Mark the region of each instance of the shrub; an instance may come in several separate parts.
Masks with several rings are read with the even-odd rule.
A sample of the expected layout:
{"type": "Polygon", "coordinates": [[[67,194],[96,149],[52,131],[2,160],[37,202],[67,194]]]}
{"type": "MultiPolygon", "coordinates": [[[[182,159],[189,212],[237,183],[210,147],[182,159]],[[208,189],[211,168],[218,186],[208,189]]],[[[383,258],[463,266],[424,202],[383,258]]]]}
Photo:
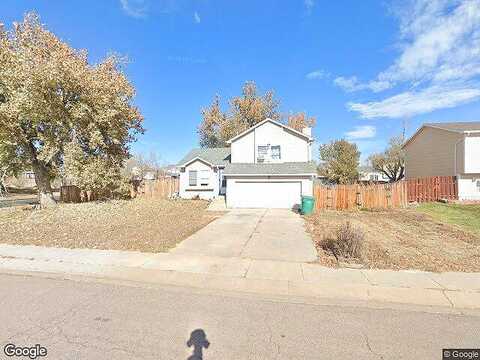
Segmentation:
{"type": "Polygon", "coordinates": [[[351,225],[349,221],[339,226],[333,235],[334,236],[328,236],[323,239],[321,246],[326,250],[331,251],[338,260],[339,257],[346,258],[355,258],[360,259],[362,254],[364,242],[364,234],[362,230],[351,225]]]}

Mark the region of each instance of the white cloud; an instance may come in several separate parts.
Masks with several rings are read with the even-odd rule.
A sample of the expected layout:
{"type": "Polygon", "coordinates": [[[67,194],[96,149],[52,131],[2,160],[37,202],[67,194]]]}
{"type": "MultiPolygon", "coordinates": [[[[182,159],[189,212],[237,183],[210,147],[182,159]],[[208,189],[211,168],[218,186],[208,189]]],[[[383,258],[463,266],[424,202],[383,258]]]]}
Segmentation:
{"type": "Polygon", "coordinates": [[[385,71],[379,74],[378,78],[385,81],[396,82],[408,81],[419,82],[440,80],[441,81],[465,79],[477,74],[480,70],[480,2],[476,0],[422,0],[415,4],[412,11],[400,15],[401,24],[400,29],[402,38],[406,43],[401,54],[394,64],[385,71]]]}
{"type": "Polygon", "coordinates": [[[201,19],[197,11],[195,11],[194,14],[194,22],[198,24],[201,22],[201,19]]]}
{"type": "Polygon", "coordinates": [[[311,12],[313,9],[315,5],[315,1],[313,0],[304,0],[304,5],[306,8],[308,13],[312,13],[311,12]]]}
{"type": "Polygon", "coordinates": [[[345,133],[345,136],[349,139],[353,140],[354,139],[365,139],[374,138],[376,134],[376,126],[365,125],[363,126],[357,126],[352,130],[345,133]]]}
{"type": "Polygon", "coordinates": [[[136,18],[142,18],[146,17],[147,13],[147,8],[148,8],[145,2],[145,0],[120,0],[120,2],[122,6],[123,11],[129,16],[136,18]]]}
{"type": "Polygon", "coordinates": [[[310,80],[317,80],[325,78],[329,76],[329,74],[323,70],[319,69],[320,70],[315,70],[311,72],[306,75],[306,78],[310,80]]]}
{"type": "Polygon", "coordinates": [[[477,92],[480,88],[480,15],[480,0],[409,0],[408,5],[396,9],[395,14],[399,17],[400,53],[392,64],[370,81],[362,82],[355,76],[349,78],[339,77],[334,80],[335,84],[348,92],[367,90],[378,92],[388,89],[394,90],[397,85],[408,85],[412,90],[392,96],[381,101],[361,104],[348,104],[351,110],[360,112],[362,117],[397,117],[414,115],[454,106],[478,99],[477,92]]]}
{"type": "Polygon", "coordinates": [[[438,86],[434,86],[420,91],[409,91],[390,97],[378,102],[358,103],[348,103],[349,110],[359,112],[362,118],[376,118],[380,117],[395,118],[408,117],[444,108],[450,108],[475,100],[480,99],[480,88],[447,88],[438,86]]]}
{"type": "Polygon", "coordinates": [[[390,83],[386,81],[372,81],[368,83],[360,83],[356,76],[352,76],[350,77],[338,77],[334,79],[334,84],[341,88],[347,92],[352,92],[362,90],[370,90],[374,92],[379,92],[384,90],[390,87],[390,83]]]}

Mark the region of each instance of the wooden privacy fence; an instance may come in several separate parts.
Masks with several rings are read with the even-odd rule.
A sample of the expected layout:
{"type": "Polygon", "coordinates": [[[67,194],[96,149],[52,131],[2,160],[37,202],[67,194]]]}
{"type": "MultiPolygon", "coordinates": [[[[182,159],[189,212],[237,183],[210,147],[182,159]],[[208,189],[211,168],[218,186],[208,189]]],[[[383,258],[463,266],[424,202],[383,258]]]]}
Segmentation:
{"type": "Polygon", "coordinates": [[[171,197],[171,196],[179,191],[179,178],[167,177],[154,180],[144,180],[137,190],[135,191],[135,195],[150,198],[162,198],[166,199],[171,197]]]}
{"type": "Polygon", "coordinates": [[[401,181],[396,183],[386,184],[362,185],[361,184],[325,186],[326,185],[314,185],[315,206],[316,210],[326,209],[335,210],[348,210],[360,208],[374,209],[398,208],[407,206],[407,187],[405,182],[401,181]]]}
{"type": "Polygon", "coordinates": [[[63,202],[68,202],[75,203],[91,201],[97,200],[95,194],[91,191],[83,191],[78,187],[74,185],[64,185],[60,187],[60,200],[63,202]]]}
{"type": "MultiPolygon", "coordinates": [[[[175,193],[179,191],[179,180],[176,178],[162,178],[155,180],[146,180],[139,182],[134,182],[131,187],[130,195],[132,198],[139,197],[168,199],[175,193]]],[[[62,202],[73,203],[77,203],[98,200],[99,198],[93,191],[83,191],[78,187],[74,185],[65,185],[60,187],[60,198],[62,202]]],[[[108,196],[103,197],[108,199],[108,196]]]]}
{"type": "Polygon", "coordinates": [[[458,199],[458,190],[457,181],[455,176],[436,176],[438,177],[417,178],[405,180],[407,184],[408,200],[410,202],[427,202],[436,201],[443,199],[453,200],[458,199]]]}

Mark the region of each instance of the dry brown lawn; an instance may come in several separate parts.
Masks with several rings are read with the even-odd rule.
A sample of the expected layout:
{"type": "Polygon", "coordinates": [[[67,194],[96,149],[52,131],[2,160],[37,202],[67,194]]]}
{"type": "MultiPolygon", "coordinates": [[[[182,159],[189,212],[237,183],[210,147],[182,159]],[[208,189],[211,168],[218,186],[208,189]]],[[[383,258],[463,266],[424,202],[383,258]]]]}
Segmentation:
{"type": "Polygon", "coordinates": [[[60,204],[57,208],[37,210],[16,207],[12,208],[0,209],[0,243],[37,245],[56,247],[131,250],[146,252],[162,252],[166,251],[213,220],[222,213],[206,212],[207,202],[199,200],[186,200],[137,199],[129,200],[84,203],[78,204],[60,204]]]}
{"type": "Polygon", "coordinates": [[[321,248],[321,240],[333,233],[339,225],[348,221],[353,225],[361,229],[365,234],[364,250],[360,261],[365,267],[384,269],[414,269],[439,272],[448,271],[455,271],[476,272],[480,271],[480,238],[477,234],[466,232],[459,228],[439,221],[414,209],[401,209],[403,210],[342,212],[334,211],[322,211],[307,217],[307,227],[316,242],[320,262],[324,265],[334,267],[339,266],[335,256],[321,248]]]}

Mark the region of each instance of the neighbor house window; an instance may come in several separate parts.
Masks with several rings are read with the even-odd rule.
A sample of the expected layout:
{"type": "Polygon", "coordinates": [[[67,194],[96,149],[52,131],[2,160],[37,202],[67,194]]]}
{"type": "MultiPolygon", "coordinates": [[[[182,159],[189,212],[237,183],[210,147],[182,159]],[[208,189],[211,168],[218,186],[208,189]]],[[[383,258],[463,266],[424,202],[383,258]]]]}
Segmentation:
{"type": "Polygon", "coordinates": [[[28,172],[28,171],[24,173],[25,178],[28,179],[34,179],[35,177],[33,172],[28,172]]]}
{"type": "Polygon", "coordinates": [[[476,183],[477,190],[480,192],[480,180],[477,180],[476,183]]]}
{"type": "Polygon", "coordinates": [[[190,170],[189,173],[189,186],[196,186],[197,184],[197,171],[195,170],[190,170]]]}
{"type": "Polygon", "coordinates": [[[207,186],[209,184],[209,180],[210,174],[209,170],[201,170],[200,173],[200,185],[203,186],[207,186]]]}
{"type": "Polygon", "coordinates": [[[278,146],[271,146],[271,158],[274,160],[280,160],[281,158],[281,154],[280,145],[276,145],[278,146]]]}

